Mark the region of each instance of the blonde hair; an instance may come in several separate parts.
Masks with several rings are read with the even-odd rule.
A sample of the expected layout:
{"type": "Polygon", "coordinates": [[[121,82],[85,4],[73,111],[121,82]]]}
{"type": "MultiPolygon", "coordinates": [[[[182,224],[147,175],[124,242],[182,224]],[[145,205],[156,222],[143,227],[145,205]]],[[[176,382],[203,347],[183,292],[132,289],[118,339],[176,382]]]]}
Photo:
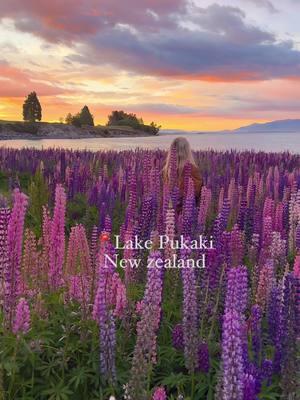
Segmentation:
{"type": "Polygon", "coordinates": [[[183,137],[176,137],[171,144],[167,155],[165,164],[163,170],[163,174],[165,181],[170,181],[171,157],[172,150],[174,147],[176,151],[177,171],[177,175],[179,179],[182,175],[183,169],[187,161],[191,163],[192,165],[197,166],[193,156],[190,145],[187,139],[183,137]]]}

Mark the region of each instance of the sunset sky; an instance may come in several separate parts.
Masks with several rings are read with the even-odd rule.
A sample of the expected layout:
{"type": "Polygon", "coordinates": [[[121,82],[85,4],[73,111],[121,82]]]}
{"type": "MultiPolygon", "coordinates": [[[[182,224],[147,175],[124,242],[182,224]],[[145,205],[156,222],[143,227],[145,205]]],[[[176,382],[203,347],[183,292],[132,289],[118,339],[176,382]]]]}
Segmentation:
{"type": "Polygon", "coordinates": [[[29,92],[35,90],[40,98],[43,110],[43,121],[57,121],[69,112],[76,113],[87,103],[97,123],[104,124],[110,111],[114,109],[123,109],[143,117],[146,123],[154,120],[166,129],[213,130],[238,127],[254,122],[263,122],[277,119],[300,118],[300,0],[193,0],[4,0],[0,0],[0,119],[17,120],[22,119],[22,103],[29,92]]]}

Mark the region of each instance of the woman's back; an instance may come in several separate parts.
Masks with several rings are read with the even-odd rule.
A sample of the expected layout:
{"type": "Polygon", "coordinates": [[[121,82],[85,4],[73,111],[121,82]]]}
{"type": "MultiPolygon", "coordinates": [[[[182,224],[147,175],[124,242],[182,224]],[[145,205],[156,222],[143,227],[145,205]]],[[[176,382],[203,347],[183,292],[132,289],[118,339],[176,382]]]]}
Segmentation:
{"type": "Polygon", "coordinates": [[[196,164],[188,141],[182,137],[177,137],[172,143],[168,153],[164,170],[164,178],[171,187],[171,191],[173,186],[178,186],[179,190],[179,196],[178,203],[175,207],[179,213],[182,208],[184,195],[187,190],[185,180],[190,176],[194,183],[196,204],[199,204],[199,201],[202,183],[200,171],[196,164]]]}

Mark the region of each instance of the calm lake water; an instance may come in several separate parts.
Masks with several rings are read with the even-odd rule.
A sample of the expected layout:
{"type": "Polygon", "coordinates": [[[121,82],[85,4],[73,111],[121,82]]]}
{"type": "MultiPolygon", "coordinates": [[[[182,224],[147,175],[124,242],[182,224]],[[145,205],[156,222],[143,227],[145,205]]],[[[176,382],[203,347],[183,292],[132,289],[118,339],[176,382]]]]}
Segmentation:
{"type": "Polygon", "coordinates": [[[300,133],[260,133],[207,133],[197,134],[193,133],[173,134],[162,133],[156,137],[117,138],[70,139],[52,139],[30,140],[12,140],[0,141],[0,146],[15,148],[33,147],[39,149],[52,147],[59,148],[64,148],[80,150],[87,149],[92,151],[103,150],[121,150],[137,148],[137,147],[154,149],[157,148],[168,148],[172,140],[178,136],[185,136],[190,142],[193,149],[204,149],[227,150],[233,149],[242,150],[261,150],[269,152],[275,152],[287,150],[294,153],[300,153],[300,133]]]}

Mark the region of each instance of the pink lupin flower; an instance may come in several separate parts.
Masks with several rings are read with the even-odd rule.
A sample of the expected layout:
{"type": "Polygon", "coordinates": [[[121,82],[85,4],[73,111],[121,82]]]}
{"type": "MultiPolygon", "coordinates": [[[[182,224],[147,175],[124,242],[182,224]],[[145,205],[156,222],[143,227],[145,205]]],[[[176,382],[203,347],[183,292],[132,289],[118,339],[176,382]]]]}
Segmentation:
{"type": "Polygon", "coordinates": [[[72,274],[80,273],[84,274],[88,274],[90,270],[90,264],[91,262],[90,257],[90,253],[87,239],[85,229],[82,225],[77,225],[73,227],[72,226],[69,242],[67,255],[66,268],[67,271],[72,274]]]}
{"type": "Polygon", "coordinates": [[[9,208],[5,207],[4,208],[0,208],[0,296],[1,300],[2,300],[4,293],[4,274],[8,267],[9,259],[8,255],[7,240],[7,232],[10,215],[11,211],[9,208]]]}
{"type": "Polygon", "coordinates": [[[43,212],[42,233],[41,241],[42,247],[42,251],[41,262],[40,266],[42,270],[42,275],[47,275],[49,272],[50,252],[51,244],[50,240],[52,223],[49,211],[46,207],[43,207],[43,212]]]}
{"type": "Polygon", "coordinates": [[[283,209],[284,211],[283,203],[281,202],[279,203],[278,203],[276,207],[275,218],[275,225],[274,227],[275,231],[280,232],[282,232],[283,228],[283,209]]]}
{"type": "Polygon", "coordinates": [[[142,299],[141,301],[137,301],[136,305],[135,306],[135,312],[137,315],[141,315],[143,306],[143,304],[142,299]]]}
{"type": "MultiPolygon", "coordinates": [[[[134,281],[135,272],[134,269],[128,266],[125,270],[125,281],[126,287],[134,281]]],[[[131,223],[124,234],[124,241],[126,242],[133,239],[133,229],[131,223]]],[[[132,259],[134,256],[134,250],[130,248],[126,248],[125,250],[124,248],[123,258],[126,260],[132,259]]]]}
{"type": "Polygon", "coordinates": [[[174,249],[171,248],[170,244],[174,238],[175,236],[175,212],[173,208],[172,209],[172,204],[170,200],[169,204],[169,208],[167,209],[166,216],[166,224],[165,233],[169,240],[164,250],[165,255],[164,253],[166,259],[170,259],[175,252],[174,249]]]}
{"type": "Polygon", "coordinates": [[[48,275],[49,279],[49,283],[52,289],[57,289],[61,285],[62,277],[62,271],[64,259],[65,247],[65,222],[66,200],[66,195],[63,186],[59,184],[56,186],[55,197],[55,204],[54,215],[51,226],[51,231],[50,242],[51,244],[49,257],[50,259],[49,271],[48,275]]]}
{"type": "Polygon", "coordinates": [[[23,271],[23,277],[22,281],[23,291],[26,289],[32,288],[33,286],[36,287],[36,282],[38,278],[39,270],[39,253],[37,249],[37,242],[36,238],[34,234],[31,230],[27,229],[25,230],[24,251],[22,263],[23,268],[22,273],[23,271]]]}
{"type": "Polygon", "coordinates": [[[163,387],[159,387],[157,388],[156,388],[153,394],[152,399],[153,400],[167,400],[167,398],[165,390],[163,387]]]}
{"type": "Polygon", "coordinates": [[[4,307],[6,320],[9,326],[11,326],[14,312],[16,305],[17,298],[20,294],[21,290],[21,268],[22,246],[24,222],[27,204],[27,196],[19,191],[17,188],[13,194],[14,200],[14,204],[7,230],[7,248],[8,262],[5,267],[4,276],[4,285],[5,289],[4,298],[4,307]]]}
{"type": "Polygon", "coordinates": [[[259,279],[257,291],[256,296],[256,302],[264,309],[267,303],[269,296],[269,294],[274,283],[274,269],[273,260],[269,259],[266,263],[262,268],[259,275],[259,279]]]}
{"type": "Polygon", "coordinates": [[[294,274],[299,280],[300,278],[300,255],[297,255],[295,259],[294,266],[294,274]]]}
{"type": "Polygon", "coordinates": [[[113,276],[112,276],[110,284],[111,286],[109,296],[109,301],[110,305],[114,307],[114,315],[120,318],[123,317],[127,304],[126,290],[125,286],[121,280],[118,273],[114,272],[113,276]]]}
{"type": "Polygon", "coordinates": [[[198,216],[198,224],[200,229],[200,233],[204,229],[208,214],[209,208],[211,204],[211,200],[212,196],[211,190],[204,186],[203,186],[201,190],[200,204],[198,216]]]}
{"type": "Polygon", "coordinates": [[[224,187],[222,187],[219,193],[218,204],[218,212],[219,214],[222,210],[224,201],[224,187]]]}
{"type": "Polygon", "coordinates": [[[30,311],[29,306],[27,302],[24,298],[20,298],[20,299],[16,307],[16,311],[15,318],[13,325],[13,329],[12,329],[14,334],[18,334],[22,333],[24,334],[28,332],[30,328],[30,311]]]}

